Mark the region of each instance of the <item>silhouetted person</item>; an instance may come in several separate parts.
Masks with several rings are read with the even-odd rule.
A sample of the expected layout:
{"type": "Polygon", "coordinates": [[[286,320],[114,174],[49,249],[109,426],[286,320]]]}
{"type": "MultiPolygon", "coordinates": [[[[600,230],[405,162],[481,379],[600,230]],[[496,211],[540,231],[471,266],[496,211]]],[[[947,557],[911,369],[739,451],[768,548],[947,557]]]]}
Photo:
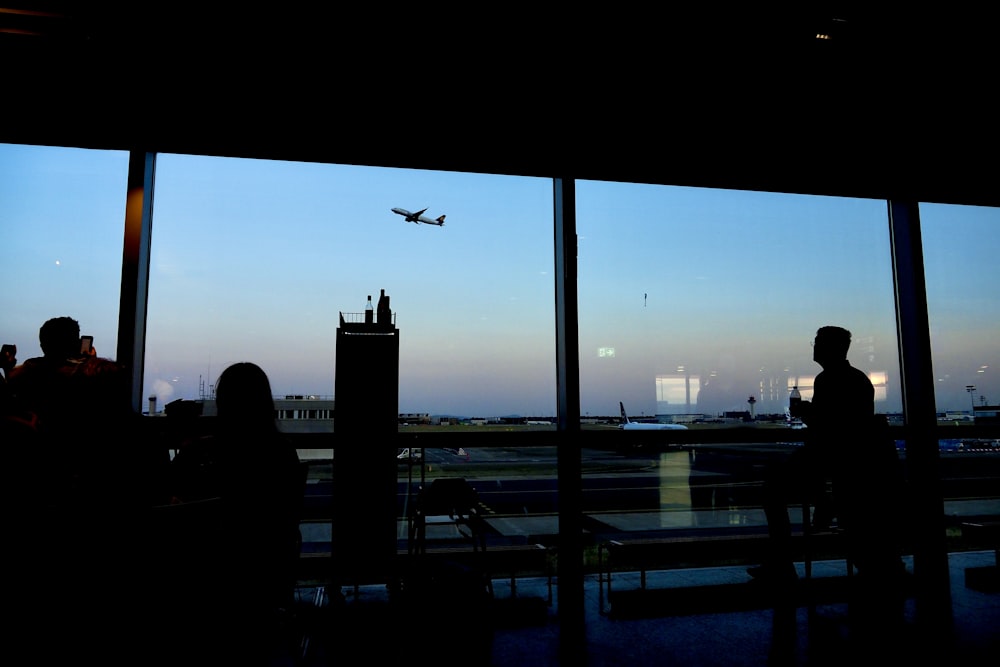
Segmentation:
{"type": "MultiPolygon", "coordinates": [[[[4,438],[4,442],[21,445],[23,441],[37,437],[38,419],[34,412],[20,406],[16,401],[8,379],[13,370],[17,366],[16,345],[4,345],[0,357],[0,413],[4,438]]],[[[18,466],[14,465],[7,467],[17,475],[23,474],[23,470],[18,466]]]]}
{"type": "Polygon", "coordinates": [[[39,330],[39,342],[44,356],[30,358],[11,369],[8,375],[9,389],[20,407],[37,413],[44,422],[41,427],[48,432],[77,430],[107,413],[115,418],[130,413],[126,378],[120,366],[112,360],[97,356],[95,348],[91,347],[87,353],[82,353],[79,322],[70,317],[56,317],[46,321],[39,330]],[[70,417],[88,416],[86,423],[70,425],[70,417]]]}
{"type": "Polygon", "coordinates": [[[17,407],[7,384],[7,378],[16,364],[16,347],[5,345],[0,360],[3,375],[0,379],[0,440],[3,444],[4,460],[0,475],[0,524],[4,529],[5,561],[0,586],[9,609],[17,611],[8,615],[0,635],[0,639],[16,653],[21,645],[25,653],[35,650],[45,633],[38,628],[38,618],[42,617],[46,605],[37,599],[39,577],[48,575],[39,564],[38,541],[46,519],[39,510],[44,473],[38,464],[39,452],[37,418],[32,412],[17,407]]]}
{"type": "Polygon", "coordinates": [[[210,541],[213,548],[222,549],[224,553],[203,553],[205,568],[218,568],[215,588],[204,592],[206,604],[219,599],[228,618],[208,618],[228,640],[220,649],[230,656],[233,651],[243,651],[246,659],[263,658],[282,615],[292,605],[300,543],[299,523],[304,494],[305,470],[294,447],[278,430],[270,383],[264,371],[254,363],[240,362],[227,367],[216,382],[217,415],[212,435],[199,439],[179,451],[173,461],[179,501],[186,504],[217,498],[220,534],[210,541]]]}
{"type": "Polygon", "coordinates": [[[133,579],[129,571],[136,561],[127,554],[143,543],[138,536],[141,502],[137,490],[143,481],[135,463],[136,414],[131,410],[127,372],[112,360],[81,352],[80,324],[71,317],[58,317],[47,320],[39,329],[39,342],[44,356],[30,358],[10,371],[8,386],[17,409],[36,417],[34,444],[20,472],[36,488],[33,498],[41,528],[32,533],[33,549],[50,575],[41,579],[38,597],[55,601],[45,607],[46,622],[62,629],[59,642],[53,649],[65,649],[81,659],[101,650],[113,637],[134,635],[128,623],[135,618],[120,605],[107,606],[100,620],[91,607],[107,593],[108,587],[133,579]]]}
{"type": "Polygon", "coordinates": [[[848,330],[832,325],[818,329],[813,346],[813,358],[823,369],[815,378],[812,402],[803,401],[791,416],[800,418],[808,427],[803,431],[805,444],[772,469],[764,484],[764,506],[770,534],[770,556],[762,565],[749,571],[755,578],[786,583],[797,578],[790,554],[790,525],[788,505],[808,497],[816,506],[817,522],[826,523],[831,517],[817,516],[833,511],[840,525],[847,530],[851,556],[859,571],[868,581],[898,573],[901,562],[892,537],[892,525],[899,520],[895,510],[900,494],[898,462],[894,445],[888,434],[883,416],[876,417],[874,410],[874,387],[865,373],[851,365],[846,357],[852,337],[848,330]],[[831,480],[833,488],[833,509],[823,502],[826,480],[831,480]]]}
{"type": "Polygon", "coordinates": [[[56,317],[45,322],[38,333],[43,356],[30,358],[12,369],[9,378],[9,388],[16,406],[37,416],[39,432],[45,443],[48,471],[51,476],[50,497],[61,506],[100,503],[118,503],[122,490],[118,485],[127,484],[129,472],[121,455],[127,455],[125,439],[135,424],[128,391],[128,378],[123,368],[110,359],[99,357],[93,347],[88,355],[81,353],[80,325],[71,317],[56,317]]]}
{"type": "Polygon", "coordinates": [[[0,353],[0,380],[0,400],[5,414],[10,403],[11,395],[8,385],[8,378],[12,370],[16,365],[16,346],[9,344],[4,344],[0,353]]]}

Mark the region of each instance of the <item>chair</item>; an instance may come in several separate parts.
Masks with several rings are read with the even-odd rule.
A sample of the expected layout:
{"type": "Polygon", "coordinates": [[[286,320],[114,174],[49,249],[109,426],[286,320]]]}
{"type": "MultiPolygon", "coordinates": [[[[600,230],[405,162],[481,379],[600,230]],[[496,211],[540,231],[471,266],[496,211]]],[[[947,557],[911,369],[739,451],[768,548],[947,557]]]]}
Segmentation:
{"type": "Polygon", "coordinates": [[[432,632],[443,626],[456,631],[449,635],[451,641],[457,642],[458,652],[446,652],[438,658],[461,660],[453,664],[488,664],[492,637],[492,627],[489,621],[493,596],[492,579],[485,566],[485,525],[477,491],[464,478],[438,478],[418,492],[411,520],[408,550],[411,557],[400,589],[417,625],[427,624],[422,632],[432,632]],[[432,529],[431,538],[443,548],[431,555],[427,550],[428,526],[432,529]],[[477,653],[485,651],[485,661],[469,656],[469,651],[477,653]],[[456,538],[464,545],[471,545],[471,552],[453,545],[456,538]]]}
{"type": "Polygon", "coordinates": [[[426,553],[427,527],[431,526],[435,529],[452,527],[462,541],[470,543],[474,552],[486,549],[484,525],[480,512],[478,493],[464,478],[437,478],[429,485],[419,491],[411,519],[409,546],[409,554],[421,554],[426,553]]]}
{"type": "MultiPolygon", "coordinates": [[[[803,556],[805,575],[806,580],[810,580],[812,576],[812,564],[814,556],[814,540],[821,536],[837,536],[846,543],[846,533],[844,528],[838,525],[825,525],[816,523],[816,515],[817,499],[806,497],[802,502],[801,510],[802,516],[803,556]]],[[[848,550],[845,555],[847,575],[852,576],[854,568],[850,552],[848,550]]]]}
{"type": "Polygon", "coordinates": [[[838,526],[816,526],[810,508],[816,506],[820,499],[806,494],[802,507],[805,572],[807,579],[811,577],[814,546],[813,538],[821,534],[839,535],[844,547],[848,576],[852,575],[857,564],[874,556],[878,562],[885,562],[894,558],[900,543],[899,523],[907,492],[901,463],[885,414],[875,414],[871,418],[869,427],[856,438],[844,443],[846,460],[856,463],[843,465],[826,480],[825,494],[838,518],[838,526]]]}

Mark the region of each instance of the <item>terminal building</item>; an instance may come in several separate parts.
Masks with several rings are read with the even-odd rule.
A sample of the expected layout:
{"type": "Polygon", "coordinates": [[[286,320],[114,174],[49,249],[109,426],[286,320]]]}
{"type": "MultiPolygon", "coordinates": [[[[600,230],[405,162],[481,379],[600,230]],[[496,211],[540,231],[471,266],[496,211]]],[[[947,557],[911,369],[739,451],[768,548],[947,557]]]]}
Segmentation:
{"type": "MultiPolygon", "coordinates": [[[[68,267],[64,252],[113,250],[98,280],[43,291],[41,281],[4,266],[9,326],[58,314],[101,291],[100,306],[116,348],[98,348],[129,367],[132,409],[142,416],[148,340],[170,334],[189,342],[207,322],[183,300],[177,317],[151,321],[159,286],[150,284],[150,265],[176,268],[192,249],[202,249],[224,266],[252,230],[233,223],[230,236],[210,240],[201,227],[163,256],[157,244],[169,230],[160,208],[154,221],[154,193],[167,182],[164,157],[195,156],[218,163],[275,167],[288,163],[412,170],[414,192],[426,174],[481,174],[541,182],[547,214],[542,235],[553,251],[534,271],[554,335],[547,336],[557,459],[557,617],[542,633],[520,632],[555,642],[553,653],[525,652],[503,664],[656,664],[716,648],[702,664],[732,664],[758,636],[733,619],[728,599],[714,598],[707,623],[673,635],[675,653],[636,656],[645,644],[672,634],[657,626],[622,646],[631,619],[608,626],[591,607],[592,523],[584,521],[581,397],[588,387],[581,341],[614,354],[601,360],[629,364],[626,339],[644,328],[636,325],[609,342],[592,330],[621,316],[623,295],[600,289],[616,275],[637,275],[631,298],[642,312],[646,277],[662,285],[668,312],[654,330],[665,349],[692,312],[676,310],[686,286],[669,271],[688,250],[670,240],[653,246],[630,225],[629,197],[586,198],[602,186],[676,189],[680,194],[738,192],[818,200],[837,213],[824,242],[799,252],[767,215],[744,227],[734,209],[716,227],[693,206],[658,213],[674,235],[715,231],[694,253],[708,259],[719,239],[737,236],[756,267],[738,280],[706,290],[693,319],[718,322],[698,339],[707,348],[735,310],[754,314],[754,324],[724,356],[736,359],[773,338],[758,302],[777,293],[782,314],[796,313],[803,331],[816,327],[826,304],[784,295],[822,261],[832,243],[847,241],[858,254],[877,247],[881,263],[858,292],[838,305],[848,313],[875,289],[887,295],[878,312],[892,323],[892,340],[877,350],[897,353],[898,363],[877,363],[898,382],[885,384],[901,402],[912,523],[915,605],[926,620],[893,655],[911,654],[958,610],[948,561],[954,525],[946,532],[945,487],[968,499],[997,501],[995,478],[983,477],[977,487],[947,474],[958,457],[938,457],[939,410],[932,318],[926,222],[935,210],[955,238],[971,231],[980,249],[997,247],[1000,192],[990,160],[1000,149],[991,85],[995,77],[992,23],[948,12],[828,17],[816,11],[730,10],[713,16],[656,18],[568,9],[543,20],[497,17],[481,30],[452,32],[445,48],[417,48],[376,21],[334,25],[307,12],[261,11],[255,6],[220,16],[153,0],[120,12],[86,3],[25,2],[0,12],[0,52],[6,67],[0,149],[61,150],[60,176],[79,177],[79,156],[115,157],[97,176],[113,188],[112,206],[100,206],[101,225],[79,226],[76,219],[92,193],[56,178],[37,198],[61,204],[61,214],[10,223],[29,200],[15,180],[34,161],[31,156],[0,179],[5,242],[52,273],[68,267]],[[631,251],[611,262],[587,240],[586,213],[599,206],[609,212],[615,236],[628,235],[631,251]],[[851,203],[876,203],[877,234],[849,236],[851,203]],[[966,227],[948,219],[960,213],[985,214],[983,223],[966,227]],[[89,247],[85,240],[111,229],[113,241],[89,247]],[[351,68],[363,62],[390,63],[387,67],[351,68]],[[746,282],[754,293],[731,297],[746,282]]],[[[345,578],[369,563],[383,570],[396,523],[388,504],[399,430],[399,336],[386,299],[378,317],[340,313],[334,399],[333,448],[340,486],[336,516],[341,544],[355,531],[370,542],[344,552],[345,578]],[[362,501],[369,515],[393,519],[365,527],[347,510],[362,501]],[[348,473],[362,470],[368,484],[352,483],[348,473]],[[366,386],[374,373],[382,390],[366,386]]],[[[286,217],[276,216],[271,243],[230,276],[254,307],[263,304],[263,293],[273,252],[311,252],[311,236],[288,237],[286,217]]],[[[1000,324],[989,298],[974,318],[948,318],[969,346],[990,355],[1000,324]]],[[[340,246],[308,261],[330,266],[335,283],[354,279],[335,268],[361,255],[374,264],[405,261],[416,249],[394,257],[362,244],[340,246]]],[[[996,285],[993,258],[972,252],[952,260],[948,272],[988,257],[981,275],[964,284],[937,283],[948,299],[996,285]]],[[[138,656],[111,646],[98,660],[124,656],[123,664],[142,663],[177,630],[166,624],[139,634],[151,640],[138,656]]],[[[477,302],[474,292],[453,301],[454,284],[433,284],[410,274],[413,284],[462,312],[477,302]]],[[[660,413],[701,413],[696,388],[685,379],[660,413]]],[[[957,631],[956,659],[997,648],[996,622],[974,641],[957,631]]],[[[959,427],[982,439],[997,439],[996,410],[985,406],[959,427]]],[[[504,198],[470,190],[453,194],[470,212],[492,206],[517,219],[504,198]]],[[[211,182],[208,196],[193,202],[175,222],[214,207],[224,184],[211,182]]],[[[395,642],[401,623],[371,628],[371,649],[395,642]]],[[[778,401],[783,368],[768,371],[761,395],[778,401]]],[[[154,572],[108,584],[140,592],[154,572]]],[[[515,278],[484,263],[473,267],[501,285],[515,278]]],[[[455,627],[443,626],[406,649],[425,648],[455,627]]],[[[190,275],[189,290],[211,296],[215,285],[190,275]]],[[[289,424],[297,421],[299,398],[279,406],[289,424]]],[[[370,194],[386,214],[398,192],[370,194]]],[[[325,304],[323,284],[311,306],[335,311],[344,304],[325,304]]],[[[984,541],[989,542],[996,515],[984,512],[984,541]]],[[[656,369],[649,369],[649,414],[654,406],[656,369]]],[[[970,362],[969,376],[953,382],[985,384],[970,362]]],[[[132,552],[107,554],[114,563],[140,558],[132,552]]],[[[809,341],[797,332],[784,342],[797,349],[809,341]]],[[[109,643],[133,637],[101,628],[109,643]]],[[[520,254],[529,244],[518,235],[508,248],[520,254]]],[[[797,215],[796,230],[823,224],[797,215]]],[[[691,441],[699,432],[692,429],[668,437],[691,441]]],[[[463,231],[450,210],[446,231],[463,231]]],[[[344,212],[332,206],[322,213],[336,221],[344,212]]],[[[231,324],[223,303],[216,324],[231,324]]],[[[345,225],[382,224],[352,217],[345,225]]],[[[132,596],[113,608],[131,610],[132,596]]],[[[338,634],[338,650],[353,639],[338,634]]]]}

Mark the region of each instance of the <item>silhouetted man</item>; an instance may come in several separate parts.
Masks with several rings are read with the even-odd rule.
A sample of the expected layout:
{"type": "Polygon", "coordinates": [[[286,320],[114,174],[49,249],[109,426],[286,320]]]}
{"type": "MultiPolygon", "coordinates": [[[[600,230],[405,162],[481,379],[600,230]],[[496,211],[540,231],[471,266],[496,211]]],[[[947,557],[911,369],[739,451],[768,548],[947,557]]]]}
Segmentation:
{"type": "MultiPolygon", "coordinates": [[[[39,418],[39,430],[46,440],[47,453],[53,453],[60,458],[55,464],[64,467],[66,491],[87,481],[80,478],[83,468],[93,468],[90,463],[100,459],[103,453],[111,450],[122,436],[120,429],[125,426],[132,415],[126,374],[118,364],[109,359],[98,357],[94,348],[81,352],[80,326],[74,318],[64,316],[48,319],[39,329],[39,342],[44,356],[30,358],[12,369],[9,376],[9,388],[18,407],[33,413],[39,418]]],[[[102,493],[104,483],[91,484],[89,490],[102,493]]]]}
{"type": "Polygon", "coordinates": [[[99,615],[93,612],[93,603],[107,593],[109,584],[132,580],[131,569],[138,560],[129,554],[139,542],[141,516],[140,491],[147,482],[141,469],[136,469],[137,448],[126,373],[116,362],[82,351],[79,323],[71,317],[57,317],[47,320],[38,331],[43,356],[30,358],[11,370],[8,384],[17,407],[37,415],[37,437],[32,442],[31,462],[20,471],[21,476],[35,481],[34,497],[39,525],[46,529],[36,531],[29,549],[56,559],[48,564],[59,576],[38,581],[40,601],[57,596],[60,604],[46,606],[41,624],[60,628],[60,639],[52,649],[67,652],[64,657],[85,660],[125,636],[131,641],[133,632],[125,626],[140,617],[129,607],[106,609],[99,615]]]}
{"type": "Polygon", "coordinates": [[[861,536],[870,537],[872,522],[869,517],[884,516],[885,504],[896,498],[895,475],[896,452],[893,444],[878,427],[874,412],[874,387],[865,373],[851,365],[846,357],[852,337],[848,330],[832,325],[818,329],[813,346],[813,360],[824,368],[815,378],[812,402],[802,401],[790,416],[800,418],[807,426],[804,445],[772,470],[764,485],[764,506],[771,542],[770,556],[761,566],[748,571],[757,579],[786,582],[797,578],[791,557],[788,503],[805,497],[816,503],[818,515],[828,508],[822,502],[826,480],[832,480],[836,515],[840,525],[857,533],[851,538],[852,556],[860,572],[885,566],[892,545],[883,543],[868,553],[870,545],[861,544],[861,536]]]}

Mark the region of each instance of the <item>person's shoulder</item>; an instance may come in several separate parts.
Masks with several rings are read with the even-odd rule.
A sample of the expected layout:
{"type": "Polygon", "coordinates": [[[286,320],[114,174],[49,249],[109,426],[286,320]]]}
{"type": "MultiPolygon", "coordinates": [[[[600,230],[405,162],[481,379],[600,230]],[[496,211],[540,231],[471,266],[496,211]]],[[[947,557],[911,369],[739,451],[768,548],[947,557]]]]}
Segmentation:
{"type": "Polygon", "coordinates": [[[58,365],[44,357],[34,357],[26,360],[12,369],[7,379],[10,386],[16,391],[24,391],[34,387],[41,387],[58,380],[60,374],[58,365]]]}
{"type": "Polygon", "coordinates": [[[198,464],[208,462],[214,462],[217,457],[218,444],[218,437],[209,435],[191,439],[186,441],[179,447],[171,461],[171,463],[179,467],[190,464],[198,464]]]}
{"type": "Polygon", "coordinates": [[[298,453],[293,440],[289,438],[287,434],[275,428],[267,439],[267,444],[266,449],[275,460],[287,462],[291,460],[298,461],[298,453]]]}
{"type": "Polygon", "coordinates": [[[868,374],[864,371],[852,365],[849,371],[853,376],[859,380],[862,380],[866,382],[871,382],[868,374]]]}
{"type": "Polygon", "coordinates": [[[94,357],[86,357],[80,360],[77,367],[79,371],[89,375],[104,374],[112,374],[121,372],[123,368],[121,365],[110,359],[96,356],[94,357]]]}
{"type": "Polygon", "coordinates": [[[260,458],[259,462],[263,465],[286,471],[297,470],[301,463],[294,442],[288,438],[286,434],[279,431],[275,431],[268,446],[259,452],[260,458]]]}
{"type": "Polygon", "coordinates": [[[33,357],[26,360],[12,368],[10,374],[10,380],[26,373],[31,373],[48,366],[44,357],[33,357]]]}

